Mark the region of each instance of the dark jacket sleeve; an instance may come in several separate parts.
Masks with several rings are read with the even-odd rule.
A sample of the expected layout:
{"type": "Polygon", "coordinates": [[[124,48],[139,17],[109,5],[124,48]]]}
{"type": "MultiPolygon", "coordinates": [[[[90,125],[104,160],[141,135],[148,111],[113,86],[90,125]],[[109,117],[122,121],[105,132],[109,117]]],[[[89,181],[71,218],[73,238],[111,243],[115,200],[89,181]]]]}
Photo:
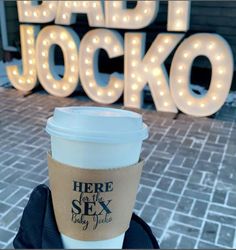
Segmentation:
{"type": "Polygon", "coordinates": [[[13,242],[13,246],[17,249],[22,249],[23,248],[27,249],[31,248],[32,249],[36,248],[40,249],[44,248],[63,248],[61,238],[57,228],[53,211],[52,204],[51,193],[49,189],[46,185],[38,185],[33,191],[30,197],[27,205],[24,210],[20,224],[19,230],[13,242]]]}
{"type": "MultiPolygon", "coordinates": [[[[44,185],[40,185],[34,189],[30,197],[27,205],[24,210],[20,224],[19,230],[13,242],[14,248],[19,249],[50,249],[48,248],[57,249],[62,249],[63,247],[62,241],[56,223],[52,204],[51,193],[48,187],[44,185]]],[[[149,226],[140,218],[137,215],[133,214],[130,226],[125,235],[123,246],[124,249],[158,249],[159,247],[157,241],[154,236],[149,226]]]]}

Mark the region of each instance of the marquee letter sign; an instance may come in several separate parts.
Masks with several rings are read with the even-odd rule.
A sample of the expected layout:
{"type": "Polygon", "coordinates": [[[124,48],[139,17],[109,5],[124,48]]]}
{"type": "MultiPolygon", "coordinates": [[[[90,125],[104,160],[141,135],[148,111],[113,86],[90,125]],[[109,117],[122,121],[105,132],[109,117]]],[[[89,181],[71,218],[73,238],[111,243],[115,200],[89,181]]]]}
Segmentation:
{"type": "Polygon", "coordinates": [[[127,1],[41,1],[40,5],[32,1],[17,1],[19,22],[31,24],[20,24],[20,28],[22,55],[22,67],[12,66],[7,67],[8,76],[13,86],[22,91],[31,91],[37,84],[37,78],[48,93],[57,96],[66,97],[73,93],[80,82],[87,95],[94,101],[105,104],[115,103],[124,94],[124,106],[140,108],[143,102],[143,89],[148,84],[157,110],[168,112],[178,112],[178,109],[187,114],[197,116],[208,116],[217,112],[224,103],[230,90],[233,74],[233,55],[229,45],[224,38],[216,34],[198,33],[184,39],[184,33],[189,29],[191,1],[168,1],[168,10],[167,33],[158,34],[150,47],[146,49],[146,34],[132,31],[147,27],[156,17],[159,9],[159,1],[136,1],[135,7],[127,9],[127,1]],[[196,95],[190,88],[191,71],[193,60],[199,56],[205,56],[211,61],[212,75],[209,89],[204,96],[196,95]],[[99,52],[102,48],[110,58],[124,56],[124,74],[115,72],[110,75],[99,72],[98,67],[99,52]],[[90,27],[97,27],[88,32],[84,37],[80,37],[68,26],[76,22],[76,15],[86,14],[90,27]],[[62,77],[56,73],[54,60],[55,46],[59,46],[62,51],[65,69],[62,77]],[[169,76],[164,65],[167,58],[175,50],[172,64],[169,76]],[[54,19],[55,25],[46,26],[40,30],[38,26],[31,23],[51,23],[54,19]],[[118,31],[109,29],[128,29],[123,38],[118,31]]]}

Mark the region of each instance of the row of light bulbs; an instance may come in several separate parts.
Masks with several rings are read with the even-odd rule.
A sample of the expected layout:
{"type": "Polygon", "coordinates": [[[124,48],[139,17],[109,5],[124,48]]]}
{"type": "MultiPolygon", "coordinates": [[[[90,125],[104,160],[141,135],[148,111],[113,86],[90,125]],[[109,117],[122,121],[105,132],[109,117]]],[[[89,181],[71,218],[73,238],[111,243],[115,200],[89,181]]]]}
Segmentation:
{"type": "Polygon", "coordinates": [[[70,29],[66,30],[60,26],[56,27],[51,26],[47,26],[39,35],[37,41],[37,55],[41,63],[42,64],[37,65],[39,78],[42,84],[46,89],[49,92],[53,94],[56,93],[60,93],[61,96],[66,96],[70,94],[74,91],[77,86],[78,82],[78,54],[76,41],[73,38],[73,31],[69,30],[70,29]],[[65,57],[65,72],[63,78],[55,77],[51,70],[49,65],[52,64],[49,57],[49,52],[51,45],[55,45],[53,44],[58,44],[61,48],[63,52],[70,55],[65,57]]]}
{"type": "MultiPolygon", "coordinates": [[[[34,41],[34,29],[31,27],[27,27],[26,30],[27,41],[28,47],[28,54],[27,58],[29,58],[28,63],[29,63],[29,67],[26,69],[31,77],[19,77],[18,82],[21,85],[27,84],[30,85],[34,83],[34,78],[32,77],[36,74],[35,70],[36,64],[34,57],[35,50],[34,47],[35,46],[34,41]]],[[[17,70],[13,70],[13,75],[16,76],[18,75],[17,70]]]]}
{"type": "Polygon", "coordinates": [[[190,8],[190,4],[191,5],[190,1],[169,1],[168,6],[168,31],[187,31],[189,28],[190,8]]]}
{"type": "MultiPolygon", "coordinates": [[[[93,67],[92,63],[93,59],[93,54],[97,48],[105,48],[109,51],[113,51],[113,54],[118,54],[122,52],[121,47],[117,44],[116,39],[118,38],[114,35],[116,34],[108,35],[108,31],[100,31],[105,33],[97,35],[90,36],[88,33],[88,37],[83,38],[87,41],[85,49],[83,51],[83,56],[82,65],[81,65],[84,70],[82,73],[86,76],[85,82],[86,81],[90,90],[87,94],[90,96],[91,94],[96,100],[101,100],[101,98],[108,100],[111,100],[117,96],[123,91],[123,83],[118,79],[113,79],[109,81],[109,85],[105,87],[99,86],[96,82],[96,73],[93,72],[93,67]],[[112,37],[115,36],[116,38],[112,37]]],[[[84,90],[87,91],[86,85],[84,90]]],[[[80,76],[83,77],[83,75],[80,76]]]]}
{"type": "MultiPolygon", "coordinates": [[[[192,41],[188,43],[187,38],[176,51],[175,56],[178,54],[178,60],[172,63],[175,67],[175,74],[171,74],[179,85],[177,95],[186,101],[188,106],[206,108],[210,105],[209,98],[217,103],[221,96],[222,83],[228,74],[228,70],[225,66],[229,59],[224,47],[221,46],[212,34],[212,39],[206,39],[204,35],[199,35],[199,39],[192,39],[196,36],[191,36],[192,41]],[[189,61],[199,54],[204,54],[214,61],[214,74],[217,75],[218,83],[214,82],[214,92],[212,89],[207,102],[206,98],[202,98],[203,102],[190,95],[186,87],[186,73],[190,66],[189,61]],[[181,53],[176,52],[181,51],[181,53]]],[[[67,93],[74,88],[77,79],[77,75],[72,75],[78,71],[76,67],[78,58],[78,53],[76,44],[71,35],[63,27],[49,27],[50,32],[44,32],[37,44],[37,54],[40,50],[40,58],[41,65],[36,65],[43,70],[40,75],[44,75],[46,82],[50,83],[52,88],[56,90],[61,89],[67,93]],[[67,71],[70,75],[64,76],[63,81],[54,79],[53,75],[48,73],[49,69],[48,57],[49,46],[57,43],[69,51],[67,53],[70,67],[67,71]],[[57,29],[61,30],[58,33],[57,29]]],[[[126,51],[126,56],[129,60],[131,68],[128,70],[132,79],[130,87],[131,92],[129,97],[134,106],[139,104],[140,99],[139,95],[147,75],[156,81],[157,90],[156,94],[159,99],[163,97],[162,105],[166,107],[172,104],[168,100],[169,93],[166,89],[166,83],[168,80],[164,79],[163,72],[159,65],[162,63],[157,61],[168,54],[169,45],[174,42],[173,35],[169,34],[162,37],[161,41],[157,41],[155,49],[156,56],[147,52],[148,56],[147,55],[144,67],[140,67],[140,59],[142,48],[140,37],[142,35],[133,34],[133,38],[126,40],[128,48],[126,51]],[[158,62],[156,65],[152,64],[158,62]]],[[[116,43],[116,39],[109,35],[101,35],[99,30],[94,30],[98,33],[86,41],[83,52],[84,64],[84,73],[88,80],[87,83],[96,95],[102,97],[107,98],[116,95],[118,89],[123,89],[123,83],[109,84],[109,88],[98,86],[94,79],[93,64],[93,53],[96,48],[101,48],[105,45],[111,51],[119,53],[121,49],[116,43]]],[[[32,28],[27,28],[25,37],[27,44],[27,49],[24,53],[28,53],[28,61],[30,76],[26,77],[19,77],[17,69],[13,71],[13,75],[18,79],[18,83],[22,85],[27,84],[32,84],[34,80],[33,76],[36,74],[35,65],[34,33],[33,26],[29,26],[32,28]]]]}
{"type": "Polygon", "coordinates": [[[171,100],[170,94],[168,90],[168,79],[165,73],[165,69],[162,69],[162,62],[169,52],[171,46],[175,46],[178,42],[180,38],[175,35],[171,34],[162,34],[157,37],[155,41],[145,55],[143,55],[144,51],[145,37],[142,35],[138,35],[132,34],[127,37],[126,46],[126,58],[129,58],[126,64],[127,70],[125,71],[129,72],[130,77],[127,78],[127,80],[131,85],[126,87],[126,92],[125,99],[128,104],[132,107],[138,108],[140,106],[142,98],[142,91],[145,86],[146,82],[149,84],[155,104],[159,110],[165,111],[170,109],[174,112],[173,104],[171,100]]]}
{"type": "MultiPolygon", "coordinates": [[[[64,2],[56,1],[44,1],[40,6],[32,6],[30,1],[18,2],[19,17],[22,22],[29,22],[31,18],[36,18],[31,20],[32,22],[46,22],[47,17],[49,22],[56,18],[56,23],[61,24],[68,24],[72,22],[68,19],[74,7],[75,13],[81,11],[87,12],[93,20],[91,24],[93,26],[97,26],[95,22],[99,22],[99,25],[105,25],[104,11],[100,1],[62,1],[64,2]],[[64,11],[58,15],[56,12],[57,8],[64,11]],[[92,8],[94,12],[92,14],[92,8]]],[[[159,1],[138,1],[136,6],[133,10],[126,9],[122,9],[123,1],[105,1],[105,9],[108,16],[106,22],[109,22],[109,27],[118,28],[132,28],[132,23],[135,28],[141,28],[150,24],[155,17],[159,7],[159,1]]],[[[168,31],[187,31],[189,25],[190,1],[169,1],[168,6],[168,31]]]]}

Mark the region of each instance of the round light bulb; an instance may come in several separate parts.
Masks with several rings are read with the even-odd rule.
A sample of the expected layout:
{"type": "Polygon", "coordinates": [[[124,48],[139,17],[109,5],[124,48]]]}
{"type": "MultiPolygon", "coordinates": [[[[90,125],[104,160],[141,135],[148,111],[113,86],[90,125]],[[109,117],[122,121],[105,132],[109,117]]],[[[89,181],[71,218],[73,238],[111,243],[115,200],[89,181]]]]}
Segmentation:
{"type": "Polygon", "coordinates": [[[87,1],[83,1],[82,5],[83,7],[87,7],[88,5],[87,1]]]}
{"type": "Polygon", "coordinates": [[[138,82],[142,82],[142,78],[139,76],[137,79],[138,82]]]}
{"type": "Polygon", "coordinates": [[[214,47],[214,43],[210,43],[208,47],[209,50],[212,50],[214,47]]]}
{"type": "Polygon", "coordinates": [[[54,83],[53,86],[54,89],[57,89],[58,88],[58,84],[54,83]]]}
{"type": "Polygon", "coordinates": [[[156,57],[152,57],[151,60],[152,63],[156,62],[156,57]]]}
{"type": "Polygon", "coordinates": [[[155,76],[159,76],[161,74],[161,70],[158,68],[153,70],[153,75],[155,76]]]}
{"type": "Polygon", "coordinates": [[[75,46],[74,42],[69,42],[68,46],[69,46],[70,49],[74,49],[75,47],[75,46]]]}
{"type": "Polygon", "coordinates": [[[216,60],[218,61],[222,59],[221,55],[216,55],[216,60]]]}
{"type": "Polygon", "coordinates": [[[132,73],[131,76],[131,78],[135,78],[136,77],[134,73],[132,73]]]}
{"type": "Polygon", "coordinates": [[[45,46],[49,44],[48,40],[43,40],[43,45],[45,46]]]}
{"type": "Polygon", "coordinates": [[[176,11],[177,16],[178,15],[182,13],[182,9],[180,8],[179,7],[176,11]]]}
{"type": "Polygon", "coordinates": [[[47,74],[46,78],[49,80],[52,79],[51,75],[47,74]]]}
{"type": "Polygon", "coordinates": [[[27,42],[27,43],[31,45],[32,43],[33,45],[33,40],[32,39],[28,39],[27,42]]]}
{"type": "Polygon", "coordinates": [[[183,80],[182,79],[178,79],[177,81],[179,84],[183,83],[183,80]]]}
{"type": "Polygon", "coordinates": [[[33,54],[33,50],[31,49],[29,49],[28,52],[31,56],[33,54]]]}
{"type": "Polygon", "coordinates": [[[164,92],[162,90],[160,93],[160,96],[164,96],[164,92]]]}
{"type": "Polygon", "coordinates": [[[95,42],[95,44],[99,43],[99,38],[98,37],[94,37],[92,40],[94,44],[95,42]]]}
{"type": "Polygon", "coordinates": [[[101,20],[101,16],[97,15],[96,18],[97,21],[100,21],[101,20]]]}
{"type": "Polygon", "coordinates": [[[184,58],[186,58],[190,55],[186,52],[183,54],[184,58]]]}
{"type": "Polygon", "coordinates": [[[45,69],[49,66],[47,65],[49,64],[45,63],[41,66],[45,69]]]}
{"type": "Polygon", "coordinates": [[[119,52],[119,47],[118,46],[114,46],[113,50],[115,51],[113,52],[119,52]]]}
{"type": "Polygon", "coordinates": [[[90,88],[94,87],[95,84],[92,82],[90,82],[89,85],[90,88]]]}
{"type": "Polygon", "coordinates": [[[177,28],[181,28],[183,25],[184,24],[180,21],[177,21],[175,24],[177,28]]]}
{"type": "Polygon", "coordinates": [[[71,60],[74,61],[76,60],[76,55],[71,55],[71,60]]]}
{"type": "Polygon", "coordinates": [[[113,96],[113,92],[112,91],[108,91],[107,95],[109,96],[113,96]]]}
{"type": "Polygon", "coordinates": [[[132,96],[131,99],[132,102],[135,102],[136,100],[136,96],[132,96]]]}
{"type": "Polygon", "coordinates": [[[73,66],[70,68],[72,70],[70,71],[74,73],[76,70],[75,66],[73,66]]]}
{"type": "Polygon", "coordinates": [[[97,93],[98,96],[101,96],[103,94],[102,91],[98,90],[97,93]]]}
{"type": "Polygon", "coordinates": [[[136,45],[137,43],[138,45],[138,39],[134,38],[136,39],[132,39],[132,44],[136,45]]]}
{"type": "Polygon", "coordinates": [[[27,29],[27,34],[32,35],[33,34],[33,30],[31,29],[27,29]]]}
{"type": "Polygon", "coordinates": [[[62,40],[66,40],[67,38],[67,34],[64,32],[60,34],[60,39],[62,40]]]}
{"type": "Polygon", "coordinates": [[[26,82],[29,84],[32,82],[30,78],[28,78],[26,82]]]}
{"type": "Polygon", "coordinates": [[[92,74],[91,70],[87,70],[85,73],[87,77],[88,76],[92,75],[92,74]]]}
{"type": "Polygon", "coordinates": [[[91,63],[89,59],[85,59],[85,64],[90,64],[91,63]]]}
{"type": "Polygon", "coordinates": [[[112,17],[112,21],[115,22],[118,20],[118,16],[116,15],[112,17]]]}
{"type": "Polygon", "coordinates": [[[45,51],[44,51],[40,54],[44,57],[48,56],[47,55],[47,52],[45,51]]]}
{"type": "Polygon", "coordinates": [[[218,72],[220,75],[224,74],[224,69],[220,68],[218,71],[218,72]]]}
{"type": "Polygon", "coordinates": [[[74,78],[73,77],[69,77],[68,81],[71,83],[75,82],[74,81],[74,78]]]}
{"type": "Polygon", "coordinates": [[[164,41],[164,43],[168,44],[170,41],[170,39],[169,38],[165,38],[164,41]]]}
{"type": "Polygon", "coordinates": [[[70,2],[68,1],[66,1],[65,4],[66,7],[70,7],[70,2]]]}
{"type": "Polygon", "coordinates": [[[131,52],[132,55],[135,55],[136,54],[136,50],[134,49],[132,49],[131,52]]]}
{"type": "Polygon", "coordinates": [[[115,1],[113,3],[113,7],[118,7],[119,5],[119,3],[115,1]]]}
{"type": "Polygon", "coordinates": [[[105,37],[104,41],[106,41],[104,42],[108,44],[111,43],[111,37],[107,36],[108,37],[105,37]]]}
{"type": "Polygon", "coordinates": [[[124,22],[128,22],[129,20],[129,16],[124,16],[123,19],[124,22]]]}
{"type": "Polygon", "coordinates": [[[52,3],[51,4],[50,2],[49,7],[51,10],[54,6],[54,4],[52,3]]]}
{"type": "Polygon", "coordinates": [[[137,90],[138,89],[138,85],[137,84],[133,84],[132,86],[132,90],[137,90]]]}
{"type": "Polygon", "coordinates": [[[56,34],[54,32],[50,34],[50,38],[53,39],[57,38],[56,37],[56,34]]]}
{"type": "Polygon", "coordinates": [[[163,47],[159,47],[158,50],[159,53],[161,53],[165,50],[164,49],[163,47]]]}
{"type": "Polygon", "coordinates": [[[135,21],[141,21],[142,20],[142,16],[141,15],[137,15],[136,17],[135,15],[135,21]]]}
{"type": "Polygon", "coordinates": [[[135,61],[134,60],[131,64],[132,67],[136,67],[137,66],[137,62],[135,61]]]}
{"type": "Polygon", "coordinates": [[[115,83],[114,87],[117,89],[121,86],[120,85],[119,83],[115,83]]]}
{"type": "Polygon", "coordinates": [[[184,68],[183,64],[182,66],[181,64],[178,68],[179,70],[183,70],[184,68]]]}
{"type": "Polygon", "coordinates": [[[91,52],[92,51],[91,47],[87,47],[86,50],[87,52],[91,52]]]}

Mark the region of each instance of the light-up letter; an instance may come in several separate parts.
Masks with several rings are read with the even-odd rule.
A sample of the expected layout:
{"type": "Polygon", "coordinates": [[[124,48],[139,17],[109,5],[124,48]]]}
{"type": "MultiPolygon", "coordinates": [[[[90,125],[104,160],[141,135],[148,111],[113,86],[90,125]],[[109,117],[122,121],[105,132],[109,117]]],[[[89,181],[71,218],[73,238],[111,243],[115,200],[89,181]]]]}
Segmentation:
{"type": "Polygon", "coordinates": [[[38,76],[41,83],[46,90],[51,94],[57,96],[65,97],[70,95],[76,88],[78,83],[79,71],[79,66],[78,49],[80,41],[76,33],[72,29],[58,26],[47,26],[39,33],[36,46],[36,56],[38,60],[37,66],[38,76]],[[58,75],[55,70],[54,59],[54,55],[55,45],[59,45],[62,50],[64,58],[64,63],[65,67],[63,79],[58,75]]]}
{"type": "Polygon", "coordinates": [[[106,27],[110,28],[133,29],[139,29],[148,26],[155,18],[158,12],[159,6],[159,0],[151,1],[137,1],[137,6],[133,9],[127,9],[126,6],[126,1],[105,1],[106,19],[106,27]]]}
{"type": "Polygon", "coordinates": [[[83,88],[89,97],[93,100],[100,103],[109,104],[115,102],[122,95],[124,86],[123,75],[117,73],[113,73],[110,77],[108,74],[103,74],[99,73],[98,68],[98,61],[99,49],[103,49],[107,52],[109,57],[112,58],[120,56],[124,54],[123,47],[123,39],[118,32],[108,30],[104,29],[97,29],[88,32],[83,38],[81,42],[80,49],[79,57],[80,69],[80,75],[81,81],[83,88]]]}
{"type": "Polygon", "coordinates": [[[88,18],[89,25],[92,27],[100,27],[105,26],[105,22],[102,4],[101,1],[58,1],[58,7],[57,16],[55,22],[57,24],[59,24],[68,25],[76,22],[76,14],[83,13],[83,14],[87,14],[88,18]]]}
{"type": "Polygon", "coordinates": [[[35,4],[36,1],[26,0],[28,1],[17,1],[18,14],[20,23],[21,22],[38,23],[45,23],[53,21],[55,19],[57,7],[57,1],[44,1],[39,5],[35,4]]]}
{"type": "Polygon", "coordinates": [[[125,85],[124,98],[125,106],[129,107],[140,108],[142,105],[142,92],[146,84],[149,83],[150,88],[153,99],[157,110],[169,112],[178,112],[169,91],[168,76],[165,67],[163,63],[182,38],[184,34],[171,34],[167,33],[159,34],[144,57],[145,43],[145,34],[136,33],[127,33],[125,37],[125,85]]]}
{"type": "Polygon", "coordinates": [[[184,40],[178,48],[174,56],[171,67],[170,78],[170,83],[172,96],[178,108],[186,114],[197,116],[208,116],[213,114],[218,111],[225,101],[229,92],[232,80],[233,72],[233,59],[232,52],[228,44],[221,36],[214,34],[209,34],[199,33],[184,40]],[[210,86],[208,92],[203,96],[193,93],[189,86],[193,60],[199,56],[205,56],[210,60],[212,68],[212,74],[210,86]]]}
{"type": "Polygon", "coordinates": [[[189,29],[190,17],[191,1],[168,1],[168,19],[167,30],[170,31],[179,31],[181,32],[186,31],[189,29]]]}
{"type": "Polygon", "coordinates": [[[20,25],[21,47],[22,56],[23,68],[18,69],[18,66],[7,66],[7,71],[8,77],[13,86],[17,89],[23,91],[30,91],[36,86],[37,82],[36,66],[35,47],[35,38],[37,35],[38,31],[38,27],[29,25],[20,25]]]}

